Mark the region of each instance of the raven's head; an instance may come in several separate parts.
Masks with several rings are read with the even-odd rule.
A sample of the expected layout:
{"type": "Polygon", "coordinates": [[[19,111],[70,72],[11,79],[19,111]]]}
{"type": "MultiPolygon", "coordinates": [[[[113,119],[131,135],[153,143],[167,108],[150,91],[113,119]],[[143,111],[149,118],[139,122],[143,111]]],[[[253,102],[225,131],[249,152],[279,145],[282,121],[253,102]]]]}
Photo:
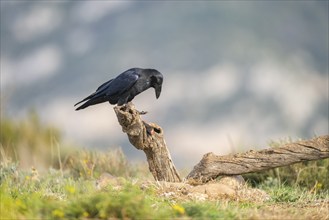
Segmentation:
{"type": "Polygon", "coordinates": [[[151,80],[151,88],[152,86],[155,90],[156,98],[158,99],[160,95],[162,87],[163,79],[163,75],[158,71],[154,69],[153,71],[152,69],[151,80]]]}

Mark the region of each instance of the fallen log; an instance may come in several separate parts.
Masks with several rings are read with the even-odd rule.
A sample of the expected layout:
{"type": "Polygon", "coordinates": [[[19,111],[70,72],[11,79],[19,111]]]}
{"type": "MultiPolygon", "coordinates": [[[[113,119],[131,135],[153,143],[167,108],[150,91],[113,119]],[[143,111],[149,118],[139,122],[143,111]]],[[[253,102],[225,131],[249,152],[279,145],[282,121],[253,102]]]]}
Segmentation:
{"type": "Polygon", "coordinates": [[[211,180],[224,175],[237,175],[266,170],[273,168],[285,166],[304,161],[318,160],[320,159],[329,158],[329,135],[325,135],[314,138],[310,140],[301,141],[285,144],[279,147],[271,148],[258,151],[251,150],[247,152],[231,155],[219,156],[212,153],[205,154],[202,159],[193,169],[188,175],[187,178],[204,182],[211,180]]]}

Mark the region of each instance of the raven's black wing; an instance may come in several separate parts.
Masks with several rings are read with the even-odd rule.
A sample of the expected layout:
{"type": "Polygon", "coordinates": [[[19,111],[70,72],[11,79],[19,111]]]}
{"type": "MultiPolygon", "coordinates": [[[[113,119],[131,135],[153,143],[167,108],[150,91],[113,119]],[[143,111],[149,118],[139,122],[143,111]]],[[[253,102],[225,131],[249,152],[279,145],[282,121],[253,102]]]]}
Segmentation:
{"type": "Polygon", "coordinates": [[[131,69],[122,73],[117,77],[105,83],[98,87],[98,89],[92,94],[76,104],[75,105],[75,106],[85,101],[88,101],[75,110],[79,110],[88,107],[88,106],[100,103],[107,101],[109,101],[109,97],[119,95],[123,93],[132,87],[136,82],[139,77],[138,72],[137,74],[136,69],[131,69]]]}
{"type": "Polygon", "coordinates": [[[112,81],[110,86],[109,86],[103,91],[105,92],[107,96],[114,96],[122,94],[132,87],[136,82],[138,80],[139,76],[138,72],[136,72],[136,69],[130,69],[122,73],[112,81]]]}

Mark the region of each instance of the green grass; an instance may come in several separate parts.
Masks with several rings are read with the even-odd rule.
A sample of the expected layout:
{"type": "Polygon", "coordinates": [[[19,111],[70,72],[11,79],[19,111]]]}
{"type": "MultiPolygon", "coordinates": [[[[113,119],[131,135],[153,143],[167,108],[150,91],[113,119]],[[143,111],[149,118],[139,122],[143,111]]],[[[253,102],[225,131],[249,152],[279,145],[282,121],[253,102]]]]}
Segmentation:
{"type": "MultiPolygon", "coordinates": [[[[80,177],[74,177],[69,171],[63,174],[58,170],[51,169],[43,174],[38,174],[36,170],[32,170],[28,172],[19,169],[16,164],[8,164],[1,167],[0,191],[1,199],[1,219],[80,219],[84,218],[99,219],[117,218],[140,219],[168,219],[186,217],[196,219],[244,219],[253,218],[262,219],[254,217],[261,214],[259,210],[266,209],[266,207],[277,207],[282,203],[293,207],[288,212],[295,218],[297,215],[298,204],[307,204],[313,201],[325,201],[329,202],[329,195],[325,192],[310,192],[306,188],[294,187],[286,185],[269,185],[265,183],[259,186],[271,195],[271,200],[262,204],[249,202],[243,202],[223,200],[199,202],[183,200],[171,200],[158,196],[155,189],[150,188],[142,190],[138,184],[134,184],[134,181],[127,180],[121,189],[116,189],[109,186],[102,190],[98,190],[95,185],[95,179],[80,177]]],[[[317,211],[312,209],[311,211],[305,214],[305,219],[310,215],[318,215],[317,211]]]]}
{"type": "Polygon", "coordinates": [[[273,169],[260,172],[243,175],[243,176],[252,186],[257,187],[260,185],[276,186],[283,185],[305,188],[311,191],[329,191],[329,159],[321,159],[323,160],[312,161],[308,161],[295,164],[288,166],[273,169]]]}
{"type": "Polygon", "coordinates": [[[99,191],[95,185],[95,181],[84,179],[75,179],[71,176],[63,177],[59,171],[52,170],[37,178],[33,178],[33,174],[16,170],[15,164],[10,167],[2,168],[1,173],[1,184],[0,188],[1,200],[1,219],[50,218],[50,219],[69,218],[99,218],[103,219],[112,218],[129,218],[133,219],[148,218],[172,218],[181,214],[174,209],[172,204],[157,196],[153,190],[141,190],[139,186],[133,184],[129,181],[119,190],[109,187],[105,190],[99,191]]]}

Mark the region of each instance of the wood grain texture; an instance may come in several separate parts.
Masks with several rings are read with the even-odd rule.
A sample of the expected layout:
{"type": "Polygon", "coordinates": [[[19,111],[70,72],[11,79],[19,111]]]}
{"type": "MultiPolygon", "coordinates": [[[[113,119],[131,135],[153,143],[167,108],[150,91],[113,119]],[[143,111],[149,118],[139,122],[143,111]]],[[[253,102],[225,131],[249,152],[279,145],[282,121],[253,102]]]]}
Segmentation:
{"type": "MultiPolygon", "coordinates": [[[[261,171],[273,168],[285,166],[304,161],[308,161],[329,158],[329,135],[325,135],[308,140],[301,141],[285,144],[281,146],[257,151],[250,150],[248,152],[231,155],[219,156],[212,153],[205,154],[202,159],[185,178],[191,182],[207,182],[220,176],[229,176],[261,171]]],[[[136,148],[143,151],[146,155],[150,171],[156,180],[160,181],[175,182],[181,182],[181,178],[172,160],[164,139],[162,128],[156,124],[152,123],[147,123],[142,120],[140,116],[141,114],[131,102],[125,105],[113,107],[124,133],[126,133],[131,144],[136,148]]]]}
{"type": "Polygon", "coordinates": [[[149,166],[149,169],[155,179],[159,181],[176,182],[181,182],[180,176],[173,163],[168,149],[164,140],[163,131],[161,127],[153,123],[147,123],[142,120],[140,116],[140,112],[136,110],[134,105],[131,103],[121,106],[115,106],[114,110],[117,116],[119,123],[122,127],[123,132],[127,134],[130,142],[134,147],[140,150],[143,150],[146,155],[149,166]]]}
{"type": "Polygon", "coordinates": [[[212,153],[205,154],[202,159],[193,169],[188,175],[186,179],[193,179],[197,181],[206,182],[223,175],[236,175],[260,171],[278,167],[286,166],[292,164],[304,161],[308,161],[329,158],[329,135],[325,135],[308,140],[285,144],[279,147],[266,149],[258,151],[249,150],[248,152],[231,155],[219,156],[212,153]]]}

